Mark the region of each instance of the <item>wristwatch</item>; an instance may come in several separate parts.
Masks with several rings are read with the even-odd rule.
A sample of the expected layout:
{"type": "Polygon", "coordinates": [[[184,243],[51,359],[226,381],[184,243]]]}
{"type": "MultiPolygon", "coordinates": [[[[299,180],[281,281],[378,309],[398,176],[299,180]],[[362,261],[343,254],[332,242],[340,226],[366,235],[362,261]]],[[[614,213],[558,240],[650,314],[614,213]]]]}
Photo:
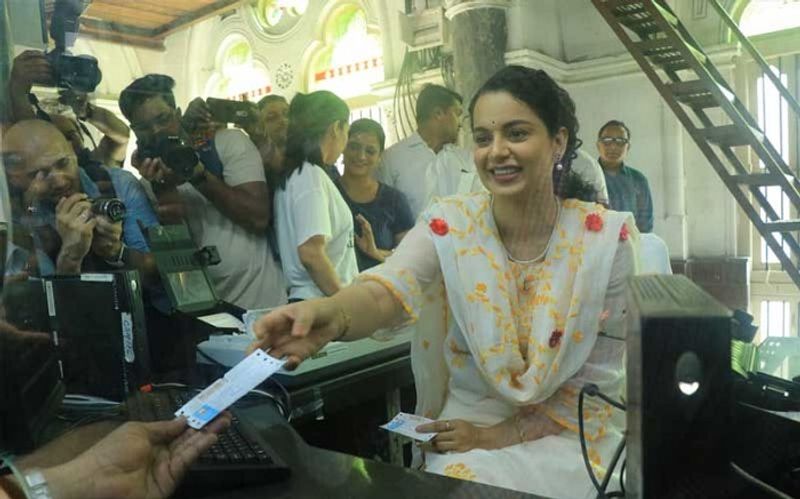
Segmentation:
{"type": "Polygon", "coordinates": [[[6,474],[2,469],[8,469],[17,480],[17,484],[21,491],[27,499],[52,499],[52,495],[42,471],[36,468],[25,471],[21,470],[16,466],[13,456],[9,454],[2,454],[0,457],[0,477],[6,474]]]}
{"type": "Polygon", "coordinates": [[[51,493],[45,478],[40,470],[35,469],[25,473],[24,478],[26,483],[24,488],[27,495],[30,499],[53,499],[51,493]]]}
{"type": "Polygon", "coordinates": [[[123,241],[120,241],[121,245],[120,250],[117,256],[116,260],[105,260],[107,264],[117,268],[125,266],[124,257],[126,253],[127,247],[123,241]]]}

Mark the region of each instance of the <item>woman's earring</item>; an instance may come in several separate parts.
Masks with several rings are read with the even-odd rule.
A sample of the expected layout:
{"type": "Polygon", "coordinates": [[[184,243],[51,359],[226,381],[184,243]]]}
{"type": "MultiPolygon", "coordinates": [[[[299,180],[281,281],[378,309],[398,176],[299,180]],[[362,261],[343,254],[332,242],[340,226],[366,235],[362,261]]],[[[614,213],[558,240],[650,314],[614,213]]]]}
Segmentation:
{"type": "Polygon", "coordinates": [[[561,170],[563,169],[563,165],[561,161],[561,157],[560,155],[556,155],[554,159],[555,159],[554,164],[555,162],[555,169],[560,171],[561,170]]]}

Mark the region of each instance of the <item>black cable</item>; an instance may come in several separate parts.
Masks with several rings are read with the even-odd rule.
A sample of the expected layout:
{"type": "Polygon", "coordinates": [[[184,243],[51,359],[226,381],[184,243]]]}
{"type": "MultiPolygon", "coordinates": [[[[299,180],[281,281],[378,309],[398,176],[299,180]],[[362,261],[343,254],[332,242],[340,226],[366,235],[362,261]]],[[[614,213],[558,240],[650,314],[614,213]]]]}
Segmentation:
{"type": "Polygon", "coordinates": [[[212,364],[223,369],[227,371],[229,367],[219,361],[201,350],[200,348],[197,348],[196,351],[199,355],[212,364]]]}
{"type": "Polygon", "coordinates": [[[731,462],[730,464],[735,473],[752,485],[769,494],[774,497],[781,499],[791,499],[791,496],[785,493],[750,474],[735,463],[731,462]]]}
{"type": "Polygon", "coordinates": [[[592,383],[586,383],[581,389],[578,400],[578,414],[579,436],[583,460],[590,478],[598,494],[597,499],[603,499],[614,497],[620,497],[618,492],[614,492],[607,495],[605,492],[614,468],[624,447],[625,439],[619,444],[606,475],[602,484],[599,483],[595,475],[590,462],[587,449],[584,426],[583,402],[586,395],[598,397],[615,407],[621,410],[625,411],[625,406],[602,393],[597,385],[592,383]]]}
{"type": "Polygon", "coordinates": [[[285,400],[285,406],[286,412],[287,422],[291,422],[292,418],[292,413],[293,409],[292,400],[290,393],[283,384],[279,382],[274,378],[268,378],[268,380],[273,382],[282,392],[284,396],[285,400]]]}
{"type": "Polygon", "coordinates": [[[603,499],[607,497],[606,492],[611,479],[613,475],[613,472],[620,457],[625,447],[625,437],[623,436],[615,451],[615,453],[608,467],[607,466],[607,471],[600,488],[601,488],[601,493],[597,495],[597,499],[603,499]]]}
{"type": "Polygon", "coordinates": [[[601,497],[603,495],[602,490],[592,468],[588,455],[584,429],[583,408],[584,397],[591,385],[587,384],[582,387],[578,399],[578,414],[579,436],[583,460],[587,470],[589,477],[598,493],[601,497]]]}
{"type": "Polygon", "coordinates": [[[625,411],[626,409],[625,405],[609,397],[601,392],[596,384],[591,383],[587,383],[584,387],[586,390],[586,394],[590,396],[596,396],[600,398],[606,402],[620,410],[625,411]]]}

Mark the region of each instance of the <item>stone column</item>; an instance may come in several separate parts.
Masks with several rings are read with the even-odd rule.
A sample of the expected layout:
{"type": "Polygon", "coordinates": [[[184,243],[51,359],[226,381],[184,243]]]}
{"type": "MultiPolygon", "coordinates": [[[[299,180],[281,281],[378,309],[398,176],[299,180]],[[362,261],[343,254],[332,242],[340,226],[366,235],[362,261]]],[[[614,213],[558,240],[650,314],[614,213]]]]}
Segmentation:
{"type": "Polygon", "coordinates": [[[9,18],[9,0],[0,0],[0,123],[8,120],[9,107],[7,88],[11,67],[13,55],[13,46],[11,38],[11,34],[9,18]]]}
{"type": "Polygon", "coordinates": [[[511,5],[511,0],[446,0],[444,4],[446,17],[450,20],[450,25],[454,67],[457,90],[464,98],[465,107],[478,89],[489,77],[504,66],[508,34],[506,19],[506,11],[511,5]]]}
{"type": "Polygon", "coordinates": [[[688,256],[686,213],[684,160],[683,127],[667,105],[662,102],[661,106],[662,156],[662,170],[664,226],[660,229],[659,234],[665,241],[670,251],[671,258],[685,260],[688,256]]]}

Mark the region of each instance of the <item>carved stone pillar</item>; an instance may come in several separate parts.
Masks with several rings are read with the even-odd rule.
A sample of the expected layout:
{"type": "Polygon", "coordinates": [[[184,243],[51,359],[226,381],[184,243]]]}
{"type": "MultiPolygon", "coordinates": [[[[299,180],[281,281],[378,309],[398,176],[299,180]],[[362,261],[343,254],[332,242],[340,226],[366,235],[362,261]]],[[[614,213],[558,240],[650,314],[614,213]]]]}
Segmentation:
{"type": "Polygon", "coordinates": [[[511,5],[511,0],[446,0],[444,4],[446,17],[450,20],[450,27],[452,35],[453,59],[457,91],[464,97],[465,107],[474,94],[486,79],[504,66],[508,34],[506,19],[506,11],[511,5]]]}
{"type": "Polygon", "coordinates": [[[8,100],[7,91],[6,91],[10,74],[13,54],[13,47],[11,37],[9,15],[9,0],[0,0],[0,122],[4,122],[10,117],[5,114],[9,113],[10,106],[8,100]]]}

